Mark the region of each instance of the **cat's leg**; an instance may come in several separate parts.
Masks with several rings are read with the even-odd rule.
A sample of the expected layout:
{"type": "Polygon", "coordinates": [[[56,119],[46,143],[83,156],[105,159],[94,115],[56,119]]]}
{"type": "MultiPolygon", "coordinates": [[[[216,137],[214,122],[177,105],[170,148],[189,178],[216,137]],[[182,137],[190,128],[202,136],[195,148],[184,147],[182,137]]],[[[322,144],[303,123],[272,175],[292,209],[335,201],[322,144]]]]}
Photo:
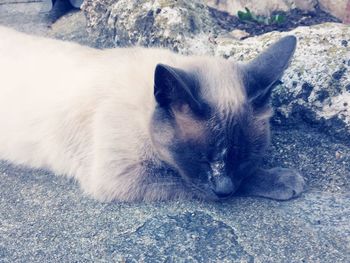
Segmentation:
{"type": "Polygon", "coordinates": [[[296,170],[285,168],[276,167],[271,169],[259,169],[251,176],[245,179],[238,190],[236,195],[253,196],[258,196],[278,200],[288,200],[299,196],[303,191],[305,187],[305,182],[303,177],[296,170]]]}
{"type": "Polygon", "coordinates": [[[169,200],[190,199],[194,197],[193,192],[185,185],[183,180],[179,176],[174,176],[173,172],[168,172],[164,171],[159,173],[147,173],[146,177],[139,186],[139,190],[142,194],[139,200],[146,201],[162,201],[169,200]]]}
{"type": "Polygon", "coordinates": [[[120,148],[114,149],[113,146],[118,144],[112,140],[105,144],[99,143],[100,147],[95,147],[95,152],[87,173],[83,176],[79,177],[80,184],[85,193],[94,198],[101,201],[125,201],[129,202],[140,201],[160,201],[178,199],[186,199],[192,197],[192,193],[186,186],[182,178],[173,170],[160,163],[156,164],[138,160],[137,155],[132,155],[133,152],[121,152],[120,148]]]}
{"type": "Polygon", "coordinates": [[[144,116],[138,111],[138,107],[133,107],[127,111],[122,106],[123,104],[118,100],[111,98],[105,101],[96,109],[91,126],[91,132],[92,136],[91,141],[86,151],[90,153],[87,170],[87,172],[77,177],[84,191],[94,198],[103,201],[156,201],[183,198],[190,195],[191,191],[186,188],[182,179],[171,169],[165,165],[157,158],[153,152],[151,143],[147,134],[148,124],[143,124],[143,120],[144,116]]]}
{"type": "Polygon", "coordinates": [[[179,199],[185,199],[192,198],[193,196],[192,192],[186,187],[182,179],[166,172],[150,174],[138,165],[123,168],[126,170],[116,169],[111,169],[111,163],[109,163],[109,168],[96,169],[87,179],[81,182],[81,185],[85,193],[94,198],[101,201],[124,201],[128,202],[147,201],[161,201],[179,199]]]}

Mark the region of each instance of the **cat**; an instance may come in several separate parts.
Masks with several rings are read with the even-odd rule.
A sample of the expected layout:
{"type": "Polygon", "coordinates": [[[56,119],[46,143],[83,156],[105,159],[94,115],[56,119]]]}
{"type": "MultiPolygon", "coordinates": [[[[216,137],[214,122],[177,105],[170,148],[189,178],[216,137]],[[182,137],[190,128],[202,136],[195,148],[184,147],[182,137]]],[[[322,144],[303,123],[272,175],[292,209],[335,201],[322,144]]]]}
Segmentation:
{"type": "Polygon", "coordinates": [[[222,200],[236,195],[264,197],[279,200],[286,200],[299,196],[305,187],[304,179],[297,170],[285,168],[261,169],[261,159],[269,143],[270,131],[269,122],[272,112],[269,103],[271,91],[289,64],[296,47],[296,38],[292,36],[283,37],[250,62],[236,63],[222,58],[205,56],[184,56],[167,50],[141,47],[98,50],[72,43],[23,34],[0,26],[0,72],[1,76],[0,95],[0,158],[17,164],[48,169],[58,174],[74,178],[86,194],[101,201],[159,201],[172,199],[197,198],[204,200],[222,200]]]}

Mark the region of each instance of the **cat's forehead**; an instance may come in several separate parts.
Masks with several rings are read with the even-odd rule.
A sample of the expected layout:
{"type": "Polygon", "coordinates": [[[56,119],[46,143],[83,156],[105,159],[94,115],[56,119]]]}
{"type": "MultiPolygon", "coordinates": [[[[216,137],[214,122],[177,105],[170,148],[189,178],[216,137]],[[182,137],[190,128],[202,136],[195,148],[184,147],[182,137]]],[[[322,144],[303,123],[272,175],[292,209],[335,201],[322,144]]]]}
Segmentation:
{"type": "Polygon", "coordinates": [[[197,61],[191,66],[191,70],[198,83],[201,96],[205,101],[209,103],[212,108],[219,112],[221,111],[225,114],[234,114],[234,112],[239,110],[246,100],[246,96],[240,71],[239,66],[231,61],[220,58],[204,58],[197,61]]]}
{"type": "Polygon", "coordinates": [[[200,144],[209,146],[213,148],[223,152],[227,151],[227,144],[237,141],[238,135],[242,125],[247,125],[250,123],[245,115],[248,115],[246,109],[245,111],[243,106],[241,110],[223,112],[217,109],[211,110],[211,114],[208,118],[200,119],[197,118],[191,114],[181,113],[175,114],[178,130],[185,141],[195,141],[200,144]],[[244,123],[241,122],[245,119],[244,123]]]}
{"type": "Polygon", "coordinates": [[[176,111],[174,115],[177,126],[177,131],[181,137],[185,141],[194,141],[197,143],[205,145],[210,145],[215,148],[219,149],[223,149],[229,140],[231,140],[240,124],[239,121],[240,116],[239,115],[240,113],[231,112],[230,115],[225,115],[220,112],[216,112],[212,110],[211,114],[208,118],[200,119],[195,116],[191,113],[177,112],[176,111]]]}
{"type": "Polygon", "coordinates": [[[224,114],[221,112],[214,112],[211,118],[207,121],[206,125],[208,140],[213,142],[217,148],[222,148],[226,144],[228,140],[231,140],[234,135],[239,127],[240,123],[239,119],[242,117],[238,116],[242,113],[233,111],[228,114],[224,114]]]}
{"type": "Polygon", "coordinates": [[[233,136],[235,127],[239,124],[239,120],[242,119],[242,115],[246,115],[247,109],[247,105],[246,96],[241,76],[238,65],[228,60],[217,58],[211,58],[204,57],[191,62],[185,66],[184,70],[190,74],[194,88],[196,98],[201,105],[201,109],[208,109],[209,115],[203,115],[206,117],[198,117],[196,112],[187,111],[180,109],[180,114],[176,114],[176,119],[181,132],[184,136],[183,138],[191,140],[195,139],[204,143],[212,142],[219,150],[224,144],[223,139],[227,140],[227,137],[233,136]]]}

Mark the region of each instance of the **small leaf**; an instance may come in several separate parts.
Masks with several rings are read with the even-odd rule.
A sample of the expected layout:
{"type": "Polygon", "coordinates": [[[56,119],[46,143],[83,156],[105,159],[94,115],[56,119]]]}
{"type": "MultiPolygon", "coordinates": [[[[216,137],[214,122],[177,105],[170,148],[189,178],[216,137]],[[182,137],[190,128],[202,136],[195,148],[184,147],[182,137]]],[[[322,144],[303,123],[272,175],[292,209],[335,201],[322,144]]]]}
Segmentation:
{"type": "Polygon", "coordinates": [[[275,14],[274,20],[277,24],[281,24],[285,22],[285,16],[278,14],[276,16],[275,14]]]}
{"type": "Polygon", "coordinates": [[[237,13],[237,17],[238,16],[240,20],[249,21],[251,21],[252,20],[252,16],[250,12],[238,11],[237,13]]]}
{"type": "Polygon", "coordinates": [[[259,24],[269,25],[274,24],[281,24],[285,22],[286,17],[280,14],[274,15],[273,15],[269,17],[261,16],[257,15],[252,12],[246,7],[245,6],[245,11],[238,11],[237,14],[238,18],[243,21],[248,22],[253,22],[259,24]]]}
{"type": "Polygon", "coordinates": [[[237,14],[238,18],[242,20],[243,20],[245,13],[242,11],[238,11],[237,14]]]}

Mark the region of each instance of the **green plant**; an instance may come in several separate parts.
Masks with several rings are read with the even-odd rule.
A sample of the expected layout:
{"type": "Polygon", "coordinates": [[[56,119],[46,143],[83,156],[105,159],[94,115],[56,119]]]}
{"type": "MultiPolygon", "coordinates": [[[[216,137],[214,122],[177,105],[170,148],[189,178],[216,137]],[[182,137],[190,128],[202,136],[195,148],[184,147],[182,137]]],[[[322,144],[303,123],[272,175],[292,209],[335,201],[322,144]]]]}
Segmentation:
{"type": "Polygon", "coordinates": [[[269,17],[268,17],[257,15],[252,12],[246,7],[245,6],[245,11],[238,11],[237,14],[238,18],[243,21],[246,22],[256,23],[261,24],[269,25],[274,24],[282,24],[284,21],[285,23],[285,16],[281,14],[272,15],[269,17]]]}

